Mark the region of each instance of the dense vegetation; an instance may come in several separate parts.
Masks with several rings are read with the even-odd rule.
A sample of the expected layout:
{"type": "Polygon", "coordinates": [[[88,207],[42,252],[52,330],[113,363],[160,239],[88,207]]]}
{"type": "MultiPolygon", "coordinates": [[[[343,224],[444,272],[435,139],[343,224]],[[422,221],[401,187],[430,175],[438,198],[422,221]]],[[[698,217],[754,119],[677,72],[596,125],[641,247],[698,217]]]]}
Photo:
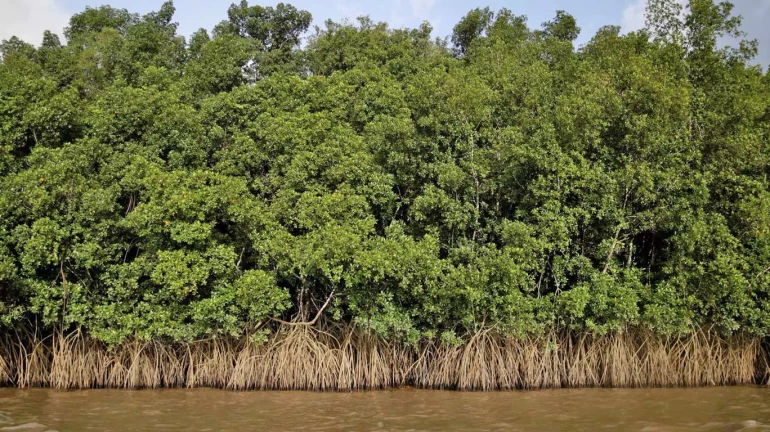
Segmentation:
{"type": "Polygon", "coordinates": [[[770,77],[752,63],[757,43],[743,40],[735,47],[721,45],[725,36],[741,40],[740,21],[727,1],[691,0],[684,10],[673,0],[652,0],[645,30],[623,35],[618,27],[603,27],[586,45],[576,48],[577,22],[563,10],[537,30],[509,10],[473,9],[455,26],[451,39],[434,39],[427,23],[416,29],[392,29],[363,17],[353,24],[328,22],[310,32],[311,14],[288,5],[250,7],[245,0],[230,7],[227,20],[186,40],[177,33],[171,1],[144,17],[104,5],[73,16],[62,40],[47,31],[39,48],[15,38],[2,42],[0,69],[0,328],[81,329],[109,345],[134,339],[184,342],[210,335],[262,334],[286,321],[353,323],[389,339],[410,343],[433,338],[455,343],[483,327],[516,337],[559,329],[605,334],[641,326],[661,335],[676,335],[711,326],[723,334],[770,334],[770,77]]]}

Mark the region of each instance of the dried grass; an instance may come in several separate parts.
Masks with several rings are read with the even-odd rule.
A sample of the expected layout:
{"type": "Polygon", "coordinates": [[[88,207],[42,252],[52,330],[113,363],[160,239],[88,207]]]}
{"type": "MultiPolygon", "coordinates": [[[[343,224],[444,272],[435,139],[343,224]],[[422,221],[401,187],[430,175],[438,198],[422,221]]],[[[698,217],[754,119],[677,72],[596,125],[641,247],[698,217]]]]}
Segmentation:
{"type": "Polygon", "coordinates": [[[415,347],[387,342],[377,336],[348,327],[320,328],[298,326],[279,328],[267,343],[256,345],[247,337],[239,339],[215,338],[172,347],[155,341],[136,341],[109,348],[79,332],[42,338],[37,335],[0,339],[0,385],[15,385],[20,387],[49,386],[57,389],[120,388],[216,387],[237,390],[264,389],[301,390],[343,390],[388,388],[409,385],[437,389],[486,390],[533,389],[568,387],[647,387],[749,384],[770,379],[769,351],[758,339],[740,336],[724,337],[707,330],[676,338],[663,338],[641,328],[604,336],[568,333],[554,333],[520,339],[501,336],[491,329],[480,330],[461,346],[444,345],[434,341],[415,347]]]}

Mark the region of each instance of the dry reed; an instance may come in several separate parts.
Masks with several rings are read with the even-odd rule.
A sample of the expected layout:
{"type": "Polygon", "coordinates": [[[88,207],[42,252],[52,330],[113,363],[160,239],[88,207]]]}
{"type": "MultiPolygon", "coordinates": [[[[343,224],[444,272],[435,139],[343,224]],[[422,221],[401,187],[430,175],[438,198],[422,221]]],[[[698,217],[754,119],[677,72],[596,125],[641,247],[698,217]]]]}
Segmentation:
{"type": "Polygon", "coordinates": [[[376,389],[412,385],[424,388],[478,390],[533,389],[568,387],[649,387],[727,385],[766,382],[770,374],[767,348],[758,339],[740,336],[724,337],[706,330],[675,338],[664,338],[639,328],[607,336],[567,333],[553,333],[519,339],[501,336],[490,328],[477,332],[464,345],[450,346],[428,341],[417,347],[387,342],[377,336],[351,328],[320,328],[299,326],[279,328],[266,344],[254,345],[247,336],[241,339],[215,338],[172,347],[155,341],[135,341],[109,348],[78,331],[46,338],[0,338],[0,385],[14,385],[19,387],[50,386],[58,389],[117,388],[217,387],[238,390],[260,389],[323,390],[376,389]]]}

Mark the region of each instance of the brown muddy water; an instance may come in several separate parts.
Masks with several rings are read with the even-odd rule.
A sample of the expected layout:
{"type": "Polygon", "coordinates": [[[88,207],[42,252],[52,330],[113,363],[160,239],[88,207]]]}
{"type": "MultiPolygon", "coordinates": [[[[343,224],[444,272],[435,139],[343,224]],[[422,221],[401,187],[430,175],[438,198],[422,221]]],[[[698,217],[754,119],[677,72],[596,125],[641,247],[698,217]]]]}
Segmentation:
{"type": "Polygon", "coordinates": [[[162,430],[209,431],[232,430],[277,431],[442,431],[447,430],[470,431],[706,431],[770,430],[770,389],[763,387],[716,387],[688,389],[577,389],[479,393],[405,389],[365,392],[339,393],[259,391],[253,392],[236,392],[208,389],[182,390],[95,390],[64,392],[46,389],[23,390],[0,388],[0,430],[43,431],[141,431],[162,430]]]}

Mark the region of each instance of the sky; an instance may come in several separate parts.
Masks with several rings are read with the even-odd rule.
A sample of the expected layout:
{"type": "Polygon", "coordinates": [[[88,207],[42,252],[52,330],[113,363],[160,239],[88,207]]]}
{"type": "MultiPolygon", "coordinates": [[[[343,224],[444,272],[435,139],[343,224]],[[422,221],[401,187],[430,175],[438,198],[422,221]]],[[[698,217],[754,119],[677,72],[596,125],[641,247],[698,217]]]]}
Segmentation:
{"type": "MultiPolygon", "coordinates": [[[[322,25],[327,18],[338,21],[348,18],[352,20],[361,15],[369,15],[374,21],[387,21],[391,27],[416,27],[423,21],[429,21],[434,29],[434,36],[448,36],[460,18],[473,8],[488,6],[495,10],[505,7],[514,13],[528,16],[530,27],[539,27],[541,23],[554,17],[557,10],[564,10],[575,16],[582,31],[577,43],[586,43],[600,27],[607,25],[620,25],[623,31],[631,31],[643,27],[646,0],[393,0],[282,0],[312,13],[314,25],[322,25]]],[[[158,9],[164,0],[0,0],[0,40],[16,35],[33,44],[39,44],[46,29],[61,35],[71,15],[82,11],[88,6],[94,7],[105,4],[142,14],[158,9]]],[[[176,13],[174,19],[179,25],[179,33],[188,36],[200,28],[210,29],[226,17],[227,8],[234,0],[175,0],[176,13]]],[[[756,62],[765,66],[770,65],[770,0],[733,0],[736,13],[744,16],[743,27],[749,37],[759,40],[760,52],[756,62]]],[[[250,4],[275,5],[276,1],[250,0],[250,4]]]]}

